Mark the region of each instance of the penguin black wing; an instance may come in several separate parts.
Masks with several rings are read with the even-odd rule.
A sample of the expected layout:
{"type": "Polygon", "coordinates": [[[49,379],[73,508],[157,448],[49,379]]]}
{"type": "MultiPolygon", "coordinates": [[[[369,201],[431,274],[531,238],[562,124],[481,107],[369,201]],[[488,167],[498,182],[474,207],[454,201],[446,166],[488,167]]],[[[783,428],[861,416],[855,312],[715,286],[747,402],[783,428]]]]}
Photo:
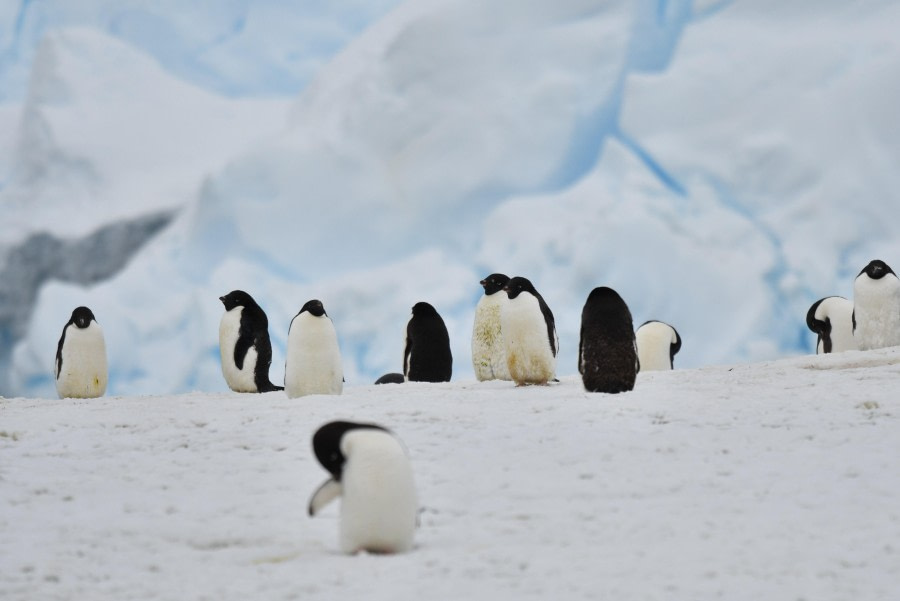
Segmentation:
{"type": "Polygon", "coordinates": [[[558,352],[556,335],[555,320],[552,312],[542,296],[534,289],[534,294],[537,299],[547,327],[549,341],[553,356],[556,357],[558,352]]]}
{"type": "Polygon", "coordinates": [[[817,347],[822,343],[823,352],[827,353],[831,353],[831,343],[830,336],[831,326],[830,319],[821,320],[816,318],[816,313],[819,307],[828,297],[825,297],[815,302],[810,308],[807,313],[806,320],[807,325],[810,330],[817,334],[817,347]]]}
{"type": "Polygon", "coordinates": [[[58,345],[56,355],[56,378],[58,381],[59,376],[62,372],[62,363],[63,365],[62,351],[64,344],[66,333],[67,328],[71,323],[71,321],[64,326],[58,345]]]}
{"type": "Polygon", "coordinates": [[[680,350],[682,345],[682,341],[680,336],[677,330],[674,327],[670,326],[675,335],[675,342],[672,343],[670,347],[670,365],[674,370],[674,357],[680,350]]]}

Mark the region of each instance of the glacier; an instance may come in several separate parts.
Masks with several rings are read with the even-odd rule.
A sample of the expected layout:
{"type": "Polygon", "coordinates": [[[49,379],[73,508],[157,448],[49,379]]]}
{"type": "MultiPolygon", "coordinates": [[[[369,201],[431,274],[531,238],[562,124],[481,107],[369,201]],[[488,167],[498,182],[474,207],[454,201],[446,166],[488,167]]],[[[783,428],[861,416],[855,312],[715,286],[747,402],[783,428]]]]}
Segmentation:
{"type": "MultiPolygon", "coordinates": [[[[20,131],[16,140],[0,142],[0,201],[8,218],[0,229],[0,247],[12,248],[45,229],[59,236],[89,237],[97,228],[165,212],[170,217],[162,229],[126,248],[128,263],[99,283],[49,280],[40,285],[20,333],[9,337],[10,357],[0,357],[0,395],[53,396],[51,361],[59,332],[73,306],[87,303],[105,329],[111,359],[109,394],[146,394],[225,389],[218,362],[219,296],[237,287],[249,291],[268,313],[273,344],[272,381],[283,377],[284,346],[290,319],[309,298],[321,298],[338,331],[349,384],[366,383],[401,366],[403,330],[414,302],[428,300],[443,315],[451,335],[455,379],[470,377],[469,342],[479,279],[493,271],[530,277],[555,313],[561,341],[559,374],[575,373],[581,305],[593,286],[609,285],[621,293],[637,323],[656,318],[675,325],[685,341],[675,367],[753,361],[815,351],[803,318],[811,302],[830,294],[851,295],[853,276],[873,257],[900,265],[900,240],[896,236],[900,119],[893,108],[900,93],[900,44],[893,32],[900,8],[887,1],[790,5],[772,1],[654,1],[478,2],[463,0],[425,0],[400,4],[362,28],[304,84],[294,100],[280,86],[242,80],[257,93],[212,81],[191,54],[179,60],[147,51],[166,36],[123,39],[98,26],[65,26],[41,37],[20,111],[0,111],[20,131]]],[[[283,48],[257,30],[241,42],[268,50],[252,57],[264,73],[283,48]]],[[[151,33],[156,19],[135,14],[134,23],[151,33]]]]}

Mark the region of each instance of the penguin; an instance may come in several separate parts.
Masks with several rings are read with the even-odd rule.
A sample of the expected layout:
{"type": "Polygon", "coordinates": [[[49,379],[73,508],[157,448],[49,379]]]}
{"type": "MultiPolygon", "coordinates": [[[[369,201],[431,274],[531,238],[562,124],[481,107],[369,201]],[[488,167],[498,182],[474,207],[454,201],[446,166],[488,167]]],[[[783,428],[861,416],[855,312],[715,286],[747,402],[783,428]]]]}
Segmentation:
{"type": "Polygon", "coordinates": [[[806,322],[810,330],[817,334],[817,341],[816,350],[817,354],[823,354],[857,349],[857,343],[854,337],[852,317],[854,307],[852,302],[845,298],[838,296],[829,296],[816,301],[809,309],[806,316],[806,322]]]}
{"type": "Polygon", "coordinates": [[[341,421],[333,421],[320,427],[313,436],[312,445],[316,458],[332,476],[313,493],[308,506],[308,514],[313,517],[335,498],[341,497],[340,520],[340,546],[343,553],[352,554],[362,551],[374,553],[403,553],[412,549],[415,528],[417,524],[418,504],[412,469],[403,444],[392,432],[379,425],[341,421]]]}
{"type": "Polygon", "coordinates": [[[57,391],[60,398],[95,398],[104,396],[108,381],[108,371],[106,347],[103,332],[93,313],[88,307],[81,306],[74,309],[69,320],[65,325],[58,343],[54,371],[57,391]]]}
{"type": "Polygon", "coordinates": [[[390,373],[387,373],[383,375],[376,380],[374,384],[378,385],[387,384],[401,384],[405,382],[405,378],[403,374],[394,372],[390,373]]]}
{"type": "Polygon", "coordinates": [[[853,335],[859,350],[867,350],[900,345],[900,280],[889,266],[882,260],[873,260],[860,272],[854,283],[854,307],[852,315],[853,335]]]}
{"type": "Polygon", "coordinates": [[[223,374],[230,389],[236,392],[269,392],[284,389],[270,382],[268,373],[272,357],[272,350],[268,330],[268,321],[265,313],[249,294],[239,289],[219,298],[226,310],[220,321],[219,334],[219,341],[223,374]]]}
{"type": "Polygon", "coordinates": [[[508,298],[501,311],[501,328],[510,378],[519,386],[531,384],[543,385],[555,379],[556,359],[558,351],[558,337],[552,312],[542,297],[527,278],[517,276],[510,279],[503,288],[508,298]]]}
{"type": "Polygon", "coordinates": [[[312,394],[323,394],[340,395],[343,387],[343,376],[340,351],[336,332],[332,321],[327,314],[321,301],[314,299],[304,304],[300,311],[290,323],[287,342],[284,389],[290,399],[312,394]]]}
{"type": "Polygon", "coordinates": [[[583,308],[579,347],[579,360],[578,367],[585,389],[590,392],[618,393],[633,390],[639,366],[636,341],[631,314],[625,302],[616,291],[607,287],[599,287],[592,290],[583,308]]]}
{"type": "Polygon", "coordinates": [[[502,338],[500,316],[502,307],[508,300],[508,296],[503,292],[503,288],[509,281],[509,277],[500,273],[494,273],[479,281],[485,292],[476,305],[472,339],[472,360],[475,375],[478,381],[497,380],[511,380],[506,359],[506,350],[502,338]]]}
{"type": "Polygon", "coordinates": [[[449,382],[452,374],[452,354],[450,349],[449,336],[445,323],[433,306],[426,302],[418,302],[412,308],[412,315],[407,325],[407,331],[403,365],[403,371],[407,381],[432,382],[449,382]]]}
{"type": "Polygon", "coordinates": [[[641,325],[635,333],[635,337],[637,346],[640,371],[667,370],[674,369],[674,356],[679,352],[682,342],[677,330],[669,324],[654,320],[650,320],[641,325]]]}

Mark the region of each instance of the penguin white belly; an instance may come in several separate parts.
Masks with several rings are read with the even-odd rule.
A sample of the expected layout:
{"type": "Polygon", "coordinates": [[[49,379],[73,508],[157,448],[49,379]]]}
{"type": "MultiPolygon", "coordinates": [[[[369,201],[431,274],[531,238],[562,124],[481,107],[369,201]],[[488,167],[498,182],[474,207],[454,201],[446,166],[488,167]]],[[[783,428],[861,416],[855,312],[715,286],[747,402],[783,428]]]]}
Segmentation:
{"type": "Polygon", "coordinates": [[[105,343],[101,327],[93,321],[87,328],[82,329],[73,325],[67,327],[63,346],[61,351],[62,368],[59,372],[55,369],[57,392],[61,398],[95,398],[105,395],[108,378],[108,368],[105,343]]]}
{"type": "Polygon", "coordinates": [[[473,366],[476,377],[479,381],[483,381],[495,379],[504,380],[511,380],[507,364],[505,344],[502,337],[501,320],[501,309],[507,298],[502,292],[493,294],[482,296],[476,307],[472,340],[472,352],[473,366]]]}
{"type": "Polygon", "coordinates": [[[408,551],[412,548],[418,508],[411,466],[403,448],[394,437],[380,431],[360,430],[347,433],[341,443],[342,451],[348,458],[344,466],[341,478],[341,520],[340,537],[342,550],[347,553],[366,551],[381,553],[396,553],[408,551]]]}
{"type": "Polygon", "coordinates": [[[640,371],[668,370],[672,369],[671,352],[671,346],[676,342],[672,328],[662,323],[652,322],[639,327],[636,333],[636,341],[640,371]]]}
{"type": "Polygon", "coordinates": [[[296,317],[291,326],[287,342],[285,378],[285,390],[289,398],[293,398],[314,394],[331,394],[336,395],[342,393],[343,377],[341,358],[336,332],[330,319],[326,317],[316,317],[304,311],[296,317]]]}
{"type": "Polygon", "coordinates": [[[257,352],[254,346],[250,347],[245,356],[242,368],[238,369],[234,360],[234,350],[240,335],[240,324],[243,307],[237,307],[224,314],[220,322],[219,334],[221,361],[223,375],[230,389],[237,392],[256,392],[257,388],[255,380],[255,369],[257,358],[257,352]]]}
{"type": "Polygon", "coordinates": [[[543,384],[555,378],[556,359],[550,347],[546,323],[537,300],[533,295],[520,294],[516,299],[509,299],[501,311],[501,328],[505,345],[508,370],[512,380],[519,384],[543,384]]]}
{"type": "Polygon", "coordinates": [[[900,345],[900,280],[886,277],[877,281],[865,280],[857,280],[854,292],[854,311],[856,323],[854,338],[860,351],[900,345]]]}

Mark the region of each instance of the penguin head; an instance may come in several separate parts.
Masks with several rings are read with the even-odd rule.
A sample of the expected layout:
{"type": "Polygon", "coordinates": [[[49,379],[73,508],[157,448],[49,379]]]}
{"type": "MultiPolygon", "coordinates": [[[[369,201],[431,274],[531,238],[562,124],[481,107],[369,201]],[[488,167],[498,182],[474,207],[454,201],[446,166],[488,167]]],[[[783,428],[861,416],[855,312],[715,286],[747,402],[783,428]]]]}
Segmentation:
{"type": "Polygon", "coordinates": [[[589,295],[584,307],[582,315],[583,322],[599,321],[603,321],[613,318],[626,318],[631,323],[631,315],[626,303],[616,291],[608,287],[598,287],[593,289],[589,295]]]}
{"type": "Polygon", "coordinates": [[[377,425],[344,421],[334,421],[321,426],[313,435],[312,444],[315,455],[322,466],[330,473],[336,481],[340,481],[344,465],[347,459],[341,448],[342,437],[348,432],[359,429],[375,429],[387,432],[385,428],[377,425]]]}
{"type": "Polygon", "coordinates": [[[436,309],[430,304],[426,302],[417,302],[412,308],[412,315],[417,316],[436,315],[437,313],[436,309]]]}
{"type": "Polygon", "coordinates": [[[299,313],[307,312],[316,317],[320,317],[326,315],[323,303],[319,299],[314,299],[305,303],[301,309],[299,313]]]}
{"type": "Polygon", "coordinates": [[[80,329],[84,329],[89,327],[92,321],[96,321],[94,315],[90,309],[84,306],[80,306],[74,310],[70,319],[70,323],[75,325],[80,329]]]}
{"type": "Polygon", "coordinates": [[[512,278],[503,286],[502,290],[506,291],[509,299],[515,299],[523,292],[527,292],[533,295],[537,292],[532,284],[527,278],[517,276],[512,278]]]}
{"type": "Polygon", "coordinates": [[[235,290],[219,298],[225,307],[226,311],[230,311],[237,307],[241,307],[256,306],[256,303],[252,297],[247,293],[241,290],[235,290]]]}
{"type": "Polygon", "coordinates": [[[493,273],[479,282],[484,289],[485,295],[492,295],[503,290],[503,287],[509,282],[510,278],[504,274],[498,273],[493,273]]]}
{"type": "Polygon", "coordinates": [[[872,260],[860,273],[859,275],[865,274],[870,278],[874,280],[880,279],[886,275],[894,273],[890,267],[882,260],[872,260]]]}

